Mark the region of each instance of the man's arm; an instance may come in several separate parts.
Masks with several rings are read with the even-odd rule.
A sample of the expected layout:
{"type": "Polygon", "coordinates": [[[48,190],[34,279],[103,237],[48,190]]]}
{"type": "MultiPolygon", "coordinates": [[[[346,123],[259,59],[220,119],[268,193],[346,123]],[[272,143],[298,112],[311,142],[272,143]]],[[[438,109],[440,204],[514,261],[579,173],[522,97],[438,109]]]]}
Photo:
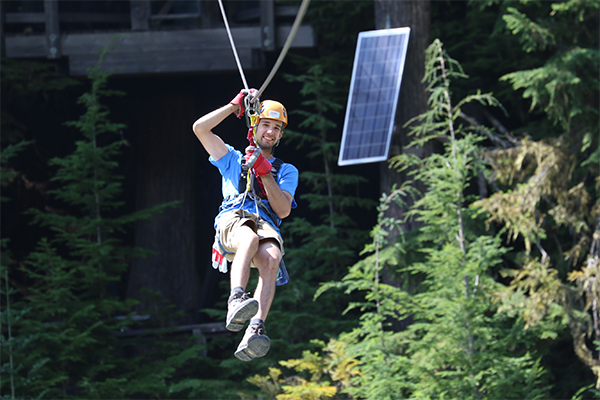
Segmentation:
{"type": "Polygon", "coordinates": [[[261,177],[261,179],[268,196],[270,206],[277,216],[281,219],[287,218],[291,211],[291,206],[293,199],[291,194],[286,191],[282,191],[271,173],[261,177]]]}
{"type": "Polygon", "coordinates": [[[216,160],[218,160],[228,153],[228,149],[222,139],[213,133],[212,129],[221,123],[226,117],[235,112],[239,112],[240,105],[228,104],[205,115],[197,120],[193,125],[193,131],[207,152],[216,160]]]}

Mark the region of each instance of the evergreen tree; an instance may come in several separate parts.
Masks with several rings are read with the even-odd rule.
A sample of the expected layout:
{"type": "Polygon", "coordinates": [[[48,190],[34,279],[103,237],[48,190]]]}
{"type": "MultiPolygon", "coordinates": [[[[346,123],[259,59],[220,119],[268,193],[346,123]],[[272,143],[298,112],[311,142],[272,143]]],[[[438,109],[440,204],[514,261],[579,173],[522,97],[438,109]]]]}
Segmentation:
{"type": "MultiPolygon", "coordinates": [[[[515,71],[502,76],[530,105],[531,122],[520,129],[523,134],[506,148],[490,151],[486,154],[493,168],[493,182],[500,190],[489,198],[477,203],[489,216],[488,222],[497,224],[510,241],[515,242],[515,251],[511,253],[512,267],[502,273],[512,280],[505,298],[510,307],[517,309],[531,327],[562,315],[567,317],[576,356],[596,375],[596,389],[600,388],[600,365],[596,343],[599,339],[597,303],[600,295],[595,283],[599,273],[600,202],[598,192],[600,185],[600,158],[598,112],[600,86],[596,72],[600,67],[600,54],[598,38],[599,4],[592,1],[568,1],[544,4],[537,10],[516,6],[507,8],[503,18],[507,28],[520,41],[524,54],[536,54],[543,62],[533,68],[515,71]]],[[[578,388],[569,387],[571,393],[578,388]]]]}
{"type": "MultiPolygon", "coordinates": [[[[350,339],[356,343],[350,347],[365,365],[360,369],[364,376],[353,379],[357,386],[349,389],[350,393],[371,398],[422,397],[540,398],[544,396],[540,366],[529,352],[534,350],[526,344],[533,339],[532,332],[524,333],[520,322],[497,310],[495,295],[498,285],[489,273],[499,262],[504,251],[500,246],[500,237],[481,235],[471,221],[469,185],[481,167],[478,157],[480,144],[486,137],[481,129],[455,124],[455,117],[467,102],[476,101],[486,105],[499,105],[488,93],[471,95],[456,103],[451,100],[450,80],[465,77],[459,64],[443,53],[441,42],[437,40],[427,49],[425,80],[428,84],[430,110],[415,119],[419,122],[411,131],[414,145],[422,145],[431,140],[443,142],[444,152],[422,159],[414,156],[402,155],[394,158],[393,163],[398,168],[418,167],[411,175],[425,183],[428,189],[408,213],[424,224],[417,239],[424,260],[409,264],[403,271],[422,277],[413,296],[378,283],[378,274],[381,267],[377,252],[391,221],[382,220],[373,232],[375,256],[356,266],[346,278],[346,290],[364,289],[369,279],[373,283],[366,298],[375,309],[363,315],[363,328],[350,333],[350,339]],[[393,333],[385,330],[386,320],[409,314],[413,321],[404,332],[393,333]],[[381,390],[380,379],[391,380],[401,375],[389,392],[381,390]]],[[[384,197],[382,211],[394,195],[384,197]]],[[[398,193],[407,192],[410,183],[405,183],[398,193]]]]}
{"type": "MultiPolygon", "coordinates": [[[[352,193],[367,182],[366,178],[341,172],[336,165],[340,144],[337,136],[340,126],[328,116],[335,115],[343,108],[335,99],[336,81],[324,69],[323,59],[313,62],[306,75],[288,76],[291,81],[303,83],[300,92],[306,99],[302,103],[306,109],[292,111],[292,115],[300,116],[301,121],[298,125],[302,132],[287,131],[288,136],[299,142],[298,148],[310,159],[314,161],[314,170],[300,171],[300,180],[308,190],[300,191],[299,199],[310,211],[310,218],[296,217],[286,225],[285,233],[290,246],[286,255],[295,287],[302,287],[303,299],[297,311],[303,320],[323,333],[336,334],[342,331],[344,324],[349,327],[348,320],[344,321],[341,313],[347,301],[340,301],[334,296],[324,296],[316,304],[311,301],[316,289],[315,282],[340,279],[347,269],[356,259],[355,249],[363,246],[368,237],[367,232],[358,225],[353,215],[358,212],[366,212],[375,205],[372,200],[352,193]],[[327,304],[327,312],[323,312],[323,304],[327,304]]],[[[302,336],[300,340],[305,343],[313,337],[302,336]]],[[[294,320],[287,322],[290,327],[297,326],[294,320]]],[[[293,330],[285,336],[293,337],[293,330]]],[[[288,314],[289,308],[285,307],[288,314]]]]}
{"type": "MultiPolygon", "coordinates": [[[[388,232],[400,222],[384,215],[389,204],[416,195],[410,181],[390,193],[382,195],[378,221],[372,232],[373,243],[364,249],[370,256],[353,266],[341,282],[329,282],[318,291],[317,295],[333,288],[343,289],[347,294],[357,292],[364,295],[364,300],[350,304],[349,308],[359,308],[362,313],[359,327],[338,337],[347,353],[357,360],[358,365],[352,364],[349,385],[335,395],[343,397],[345,393],[358,398],[394,399],[399,398],[543,398],[547,395],[543,369],[535,352],[535,340],[544,333],[540,327],[524,331],[525,322],[515,314],[499,308],[496,295],[501,286],[493,278],[492,272],[506,251],[502,248],[500,235],[490,236],[481,234],[469,194],[470,184],[481,168],[481,143],[492,133],[485,128],[459,125],[454,121],[462,106],[473,101],[488,105],[499,105],[492,95],[477,93],[454,104],[451,99],[450,80],[465,77],[459,64],[446,55],[438,39],[427,50],[425,80],[428,84],[430,110],[412,121],[412,145],[420,145],[433,140],[442,141],[444,151],[425,158],[404,154],[393,159],[394,167],[411,170],[410,175],[426,184],[427,190],[410,208],[410,215],[423,224],[417,235],[399,242],[387,243],[388,232]],[[381,283],[381,269],[395,266],[402,274],[418,276],[412,292],[381,283]],[[398,332],[389,329],[392,321],[408,317],[413,320],[406,330],[398,332]],[[413,256],[404,262],[406,250],[419,248],[420,260],[413,256]]],[[[295,380],[296,389],[281,389],[292,395],[317,387],[324,391],[332,380],[332,367],[319,369],[320,375],[311,370],[312,380],[295,380]]],[[[310,365],[311,360],[324,361],[323,357],[306,352],[301,362],[289,361],[293,366],[310,365]]],[[[314,398],[325,398],[324,392],[313,391],[314,398]]],[[[258,385],[267,382],[264,378],[254,380],[258,385]]]]}
{"type": "Polygon", "coordinates": [[[100,66],[108,48],[101,54],[99,64],[90,71],[91,89],[79,98],[86,111],[79,120],[67,123],[82,133],[72,154],[50,161],[58,169],[52,181],[56,188],[46,192],[55,198],[59,207],[43,210],[33,209],[34,223],[47,228],[51,234],[41,240],[36,250],[21,263],[22,272],[27,275],[31,284],[15,302],[9,302],[14,291],[6,289],[6,310],[11,306],[11,313],[3,313],[5,325],[11,326],[11,337],[1,345],[10,349],[2,352],[3,373],[2,387],[11,386],[11,397],[28,398],[67,398],[72,397],[121,398],[141,393],[157,397],[166,397],[174,372],[187,360],[197,356],[199,347],[159,342],[140,356],[126,357],[115,335],[122,329],[131,328],[134,324],[128,316],[133,302],[120,300],[116,284],[123,276],[130,258],[143,256],[148,253],[140,249],[134,249],[124,243],[124,234],[134,221],[150,218],[172,203],[129,214],[122,214],[121,179],[115,172],[118,154],[123,143],[118,133],[124,126],[109,121],[109,110],[100,102],[103,97],[119,94],[106,88],[110,73],[101,71],[100,66]]]}

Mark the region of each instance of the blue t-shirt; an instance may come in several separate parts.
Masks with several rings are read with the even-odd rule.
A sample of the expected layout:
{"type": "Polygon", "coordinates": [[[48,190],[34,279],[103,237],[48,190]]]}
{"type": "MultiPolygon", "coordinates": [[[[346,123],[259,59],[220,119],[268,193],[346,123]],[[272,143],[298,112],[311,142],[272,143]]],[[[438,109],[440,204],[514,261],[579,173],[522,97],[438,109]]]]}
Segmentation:
{"type": "MultiPolygon", "coordinates": [[[[235,198],[239,193],[238,188],[241,171],[241,167],[242,153],[226,143],[229,152],[217,161],[211,155],[208,160],[218,168],[222,178],[222,194],[224,200],[220,208],[219,214],[215,217],[215,228],[220,217],[223,213],[231,210],[241,208],[252,213],[256,213],[257,206],[252,198],[246,197],[244,204],[240,206],[240,202],[241,198],[235,198]]],[[[296,189],[298,185],[298,171],[296,167],[288,163],[283,163],[278,171],[276,180],[281,190],[290,193],[293,199],[291,206],[292,209],[297,207],[294,197],[296,189]]],[[[262,203],[270,210],[272,215],[269,215],[262,207],[258,207],[259,214],[261,218],[268,222],[279,232],[278,224],[280,222],[275,214],[270,208],[268,200],[262,199],[262,203]],[[277,221],[273,221],[274,217],[277,221]]],[[[274,157],[268,161],[273,162],[275,158],[274,157]]]]}

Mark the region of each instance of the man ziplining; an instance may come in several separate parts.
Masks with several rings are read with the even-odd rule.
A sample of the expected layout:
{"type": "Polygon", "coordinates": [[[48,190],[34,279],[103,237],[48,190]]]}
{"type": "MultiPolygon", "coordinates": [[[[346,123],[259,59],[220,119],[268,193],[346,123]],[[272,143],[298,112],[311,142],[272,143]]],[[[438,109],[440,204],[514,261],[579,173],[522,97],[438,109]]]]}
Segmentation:
{"type": "Polygon", "coordinates": [[[250,144],[244,154],[227,144],[211,131],[232,113],[241,118],[250,102],[244,103],[244,98],[257,92],[242,90],[230,103],[199,118],[193,125],[193,131],[210,156],[209,161],[218,168],[222,176],[222,187],[223,201],[215,221],[216,238],[213,248],[213,265],[223,272],[227,272],[227,260],[231,261],[230,276],[231,289],[226,320],[226,329],[237,332],[243,329],[246,322],[251,321],[234,355],[237,359],[246,361],[265,356],[271,347],[264,325],[274,296],[278,274],[284,251],[283,241],[279,229],[280,221],[287,217],[295,206],[294,196],[298,183],[298,172],[297,168],[274,157],[274,148],[278,145],[287,124],[287,111],[281,103],[270,100],[263,101],[248,133],[250,144]],[[259,273],[258,283],[252,299],[245,291],[249,280],[251,266],[257,268],[259,273]]]}

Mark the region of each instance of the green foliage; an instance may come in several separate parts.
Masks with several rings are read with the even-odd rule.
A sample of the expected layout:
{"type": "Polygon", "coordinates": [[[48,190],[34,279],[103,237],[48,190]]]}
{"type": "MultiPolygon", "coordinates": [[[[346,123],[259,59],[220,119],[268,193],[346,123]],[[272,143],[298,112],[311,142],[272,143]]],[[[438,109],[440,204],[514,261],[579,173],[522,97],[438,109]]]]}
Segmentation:
{"type": "Polygon", "coordinates": [[[1,118],[2,144],[10,143],[14,144],[23,139],[26,128],[22,120],[9,111],[4,105],[14,103],[18,104],[29,101],[36,96],[48,102],[51,93],[59,92],[69,87],[75,86],[79,83],[71,78],[60,77],[55,73],[53,64],[4,58],[1,60],[0,77],[1,91],[3,104],[1,118]]]}
{"type": "Polygon", "coordinates": [[[547,28],[538,23],[532,21],[524,14],[512,7],[507,8],[508,14],[504,15],[503,18],[508,28],[514,35],[518,35],[524,51],[529,52],[536,50],[545,50],[547,46],[552,45],[556,43],[555,38],[551,31],[547,28]]]}
{"type": "Polygon", "coordinates": [[[327,344],[322,341],[316,340],[310,342],[322,349],[323,355],[306,349],[302,354],[302,358],[280,361],[280,365],[296,372],[296,374],[283,379],[281,378],[282,372],[279,368],[269,368],[269,376],[255,375],[247,380],[262,390],[255,397],[244,393],[240,393],[241,398],[248,400],[253,399],[302,400],[313,400],[346,398],[342,391],[350,385],[350,381],[354,376],[361,375],[358,369],[359,361],[349,354],[347,344],[342,340],[330,339],[327,344]]]}
{"type": "Polygon", "coordinates": [[[573,126],[573,120],[579,116],[597,116],[597,111],[592,98],[593,92],[598,90],[598,78],[592,71],[597,70],[600,65],[600,49],[586,49],[574,47],[565,52],[561,52],[547,62],[543,67],[510,73],[500,79],[509,81],[515,89],[524,89],[522,97],[531,99],[531,110],[541,106],[553,123],[559,125],[567,132],[580,127],[573,126]]]}
{"type": "Polygon", "coordinates": [[[364,189],[367,179],[342,170],[336,165],[339,148],[339,133],[341,126],[343,103],[347,97],[347,82],[352,64],[345,62],[351,53],[339,51],[353,47],[355,38],[348,42],[349,31],[343,31],[352,20],[354,24],[350,32],[357,32],[362,27],[373,22],[360,19],[360,12],[373,5],[368,2],[311,2],[309,18],[319,37],[335,37],[339,46],[319,46],[314,56],[291,56],[294,65],[300,72],[296,75],[286,74],[285,79],[297,86],[302,100],[301,108],[289,111],[298,123],[296,130],[286,129],[284,140],[297,146],[297,152],[308,161],[309,168],[300,171],[297,199],[299,207],[283,225],[286,253],[284,257],[291,281],[279,289],[270,312],[267,327],[273,343],[269,355],[276,359],[299,356],[311,339],[332,336],[356,324],[351,316],[341,316],[348,302],[333,295],[324,296],[317,302],[312,301],[318,282],[340,278],[358,257],[354,249],[362,247],[368,239],[368,231],[357,223],[356,213],[367,214],[374,204],[364,189]],[[277,338],[285,338],[285,351],[278,345],[277,338]],[[331,23],[333,15],[337,15],[333,29],[331,23]],[[297,330],[299,326],[312,328],[297,330]]]}
{"type": "MultiPolygon", "coordinates": [[[[512,9],[504,18],[513,34],[520,38],[525,52],[541,52],[543,62],[536,68],[514,71],[501,77],[530,101],[530,112],[540,114],[554,127],[552,131],[543,132],[546,139],[537,141],[525,136],[513,141],[511,146],[486,152],[486,157],[493,169],[491,177],[500,190],[489,198],[480,200],[473,205],[487,213],[489,226],[498,226],[516,246],[513,268],[501,272],[512,281],[503,297],[519,299],[514,305],[529,327],[554,319],[557,309],[567,316],[576,355],[597,376],[596,390],[600,381],[600,370],[595,343],[599,338],[596,328],[597,312],[594,306],[600,295],[595,283],[598,276],[600,203],[598,199],[600,158],[598,113],[600,85],[596,72],[600,67],[600,51],[598,47],[598,3],[591,1],[567,1],[543,4],[547,15],[531,13],[535,18],[512,9]],[[540,36],[541,29],[531,29],[543,26],[545,34],[540,36]]],[[[533,124],[522,129],[539,138],[541,125],[533,124]]]]}
{"type": "MultiPolygon", "coordinates": [[[[22,141],[15,144],[9,144],[1,151],[0,156],[1,173],[0,178],[0,183],[1,187],[5,187],[18,176],[19,176],[19,172],[14,170],[9,164],[9,160],[23,150],[27,146],[32,143],[29,141],[22,141]]],[[[10,200],[4,197],[0,197],[0,201],[4,202],[10,200]]]]}
{"type": "MultiPolygon", "coordinates": [[[[146,251],[131,248],[122,242],[124,234],[133,222],[152,217],[170,204],[125,215],[121,212],[121,178],[114,173],[121,144],[119,132],[124,126],[110,122],[108,109],[100,103],[102,98],[119,93],[106,89],[109,73],[99,71],[104,52],[97,67],[90,70],[91,90],[79,98],[86,110],[79,120],[67,124],[77,128],[81,135],[72,154],[51,161],[58,169],[52,181],[55,189],[47,191],[56,201],[56,208],[31,210],[35,224],[46,227],[51,235],[42,239],[33,253],[20,263],[20,270],[7,272],[6,258],[2,260],[2,279],[8,289],[2,291],[5,308],[2,313],[2,327],[8,326],[8,335],[2,335],[2,377],[2,387],[11,387],[11,398],[78,398],[84,397],[105,398],[121,398],[143,394],[156,398],[169,397],[169,386],[180,379],[175,377],[182,365],[197,357],[200,347],[181,338],[168,337],[169,330],[154,331],[155,342],[148,345],[117,338],[116,333],[136,327],[130,312],[133,302],[119,299],[116,283],[126,271],[129,258],[146,255],[146,251]],[[30,284],[19,293],[9,286],[10,273],[25,275],[30,284]],[[123,352],[124,346],[134,349],[140,353],[129,357],[123,352]]],[[[8,147],[2,154],[3,165],[15,148],[8,147]]]]}
{"type": "Polygon", "coordinates": [[[410,170],[410,176],[425,183],[427,189],[406,215],[423,223],[419,233],[408,240],[417,242],[423,258],[404,265],[399,260],[410,245],[406,238],[382,251],[388,230],[399,222],[384,218],[384,212],[390,202],[402,200],[411,194],[411,182],[406,182],[392,193],[382,196],[377,227],[372,230],[373,244],[367,248],[373,255],[352,267],[348,275],[340,282],[332,282],[323,286],[317,295],[331,288],[341,288],[347,293],[358,291],[364,294],[364,301],[350,305],[362,310],[360,326],[344,336],[351,354],[360,361],[360,375],[353,377],[346,392],[356,397],[385,399],[404,398],[545,398],[544,371],[536,354],[535,340],[540,330],[525,331],[523,320],[499,309],[496,294],[501,287],[491,275],[506,250],[502,248],[500,236],[483,236],[474,222],[475,211],[467,207],[471,201],[468,195],[470,183],[482,167],[480,156],[480,143],[487,138],[480,127],[461,126],[454,121],[462,106],[473,101],[491,105],[499,105],[492,96],[478,93],[453,104],[449,81],[465,77],[458,63],[448,57],[437,39],[427,50],[426,77],[430,94],[428,111],[414,120],[421,122],[412,127],[413,145],[421,145],[430,139],[443,142],[443,152],[422,159],[413,155],[401,154],[391,161],[396,168],[410,170]],[[401,273],[420,277],[410,292],[381,283],[380,275],[383,267],[398,264],[401,273]],[[404,319],[411,321],[405,329],[397,332],[390,330],[392,321],[404,319]]]}

